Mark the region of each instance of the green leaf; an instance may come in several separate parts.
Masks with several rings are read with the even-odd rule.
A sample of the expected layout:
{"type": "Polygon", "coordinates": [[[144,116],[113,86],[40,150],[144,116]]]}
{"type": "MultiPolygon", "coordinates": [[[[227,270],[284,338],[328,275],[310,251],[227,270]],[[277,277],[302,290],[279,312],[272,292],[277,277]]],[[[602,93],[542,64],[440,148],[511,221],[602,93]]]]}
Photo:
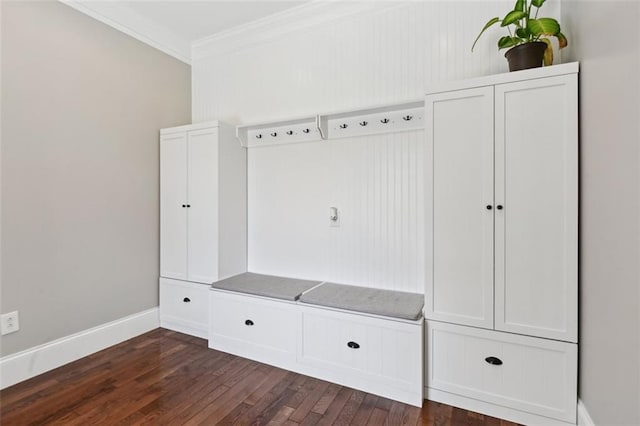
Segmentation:
{"type": "Polygon", "coordinates": [[[547,47],[544,53],[543,60],[545,66],[548,66],[553,64],[553,48],[551,42],[548,38],[541,38],[540,41],[544,42],[547,46],[547,47]]]}
{"type": "Polygon", "coordinates": [[[515,6],[513,10],[516,11],[525,11],[525,0],[517,0],[515,6]]]}
{"type": "Polygon", "coordinates": [[[523,40],[517,37],[505,36],[504,36],[499,39],[498,44],[498,48],[501,49],[512,47],[517,45],[523,42],[523,40]]]}
{"type": "Polygon", "coordinates": [[[518,28],[515,33],[516,35],[517,36],[524,39],[528,39],[531,34],[530,30],[527,28],[518,28]]]}
{"type": "Polygon", "coordinates": [[[514,10],[510,12],[503,18],[501,26],[504,27],[513,24],[519,20],[524,18],[528,15],[524,12],[514,10]]]}
{"type": "Polygon", "coordinates": [[[539,8],[544,4],[545,0],[532,0],[531,3],[534,6],[538,8],[539,8]]]}
{"type": "Polygon", "coordinates": [[[559,32],[556,36],[558,40],[559,44],[559,49],[561,49],[567,46],[568,45],[568,41],[566,37],[563,33],[559,32]]]}
{"type": "Polygon", "coordinates": [[[560,26],[558,22],[554,19],[550,18],[539,18],[537,19],[530,19],[528,22],[528,28],[534,36],[549,35],[553,36],[557,36],[560,32],[560,26]]]}
{"type": "Polygon", "coordinates": [[[471,51],[473,51],[474,48],[478,40],[483,33],[490,27],[500,21],[499,17],[495,17],[488,21],[483,28],[473,43],[471,51]]]}

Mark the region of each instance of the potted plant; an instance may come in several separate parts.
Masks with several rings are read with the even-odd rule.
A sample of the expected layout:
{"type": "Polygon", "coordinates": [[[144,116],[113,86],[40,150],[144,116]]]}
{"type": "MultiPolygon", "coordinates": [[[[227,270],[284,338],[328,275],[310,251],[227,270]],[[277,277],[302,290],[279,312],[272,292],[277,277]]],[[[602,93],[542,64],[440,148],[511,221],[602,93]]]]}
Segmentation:
{"type": "Polygon", "coordinates": [[[549,37],[556,37],[560,49],[567,47],[567,39],[562,33],[558,21],[552,18],[544,17],[538,17],[538,13],[545,0],[517,0],[514,9],[503,18],[495,17],[487,22],[474,42],[472,47],[472,51],[481,35],[494,24],[501,23],[501,27],[506,27],[509,33],[498,40],[498,49],[510,48],[505,55],[509,63],[510,71],[539,67],[543,65],[551,65],[553,61],[553,48],[549,37]]]}

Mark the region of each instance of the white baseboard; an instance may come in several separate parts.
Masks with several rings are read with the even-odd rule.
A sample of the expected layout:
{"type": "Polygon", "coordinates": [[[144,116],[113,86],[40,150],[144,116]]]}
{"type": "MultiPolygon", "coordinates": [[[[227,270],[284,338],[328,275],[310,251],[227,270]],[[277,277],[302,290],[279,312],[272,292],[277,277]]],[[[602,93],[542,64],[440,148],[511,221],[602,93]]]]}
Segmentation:
{"type": "Polygon", "coordinates": [[[578,399],[577,408],[577,415],[578,419],[577,424],[579,426],[595,426],[595,423],[589,414],[584,404],[581,399],[578,399]]]}
{"type": "Polygon", "coordinates": [[[158,308],[156,307],[126,317],[43,344],[23,351],[0,358],[0,390],[91,354],[159,327],[159,319],[158,308]]]}

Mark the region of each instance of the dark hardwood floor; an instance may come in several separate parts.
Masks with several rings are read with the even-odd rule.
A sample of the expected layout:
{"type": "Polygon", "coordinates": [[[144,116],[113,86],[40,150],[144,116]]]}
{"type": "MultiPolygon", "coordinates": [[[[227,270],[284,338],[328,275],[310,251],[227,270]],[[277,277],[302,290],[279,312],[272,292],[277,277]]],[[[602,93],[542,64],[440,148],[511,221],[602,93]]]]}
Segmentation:
{"type": "Polygon", "coordinates": [[[508,422],[442,404],[426,401],[421,409],[362,392],[209,349],[205,340],[162,329],[158,329],[6,389],[0,393],[0,425],[118,425],[146,424],[153,425],[215,425],[350,425],[514,425],[508,422]]]}

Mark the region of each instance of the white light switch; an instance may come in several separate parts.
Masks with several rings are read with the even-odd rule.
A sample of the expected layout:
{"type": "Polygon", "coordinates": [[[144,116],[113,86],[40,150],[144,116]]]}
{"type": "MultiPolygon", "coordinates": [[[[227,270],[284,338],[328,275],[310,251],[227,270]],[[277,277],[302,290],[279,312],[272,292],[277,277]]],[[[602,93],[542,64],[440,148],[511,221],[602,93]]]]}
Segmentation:
{"type": "Polygon", "coordinates": [[[337,207],[330,207],[329,219],[329,223],[331,227],[336,227],[340,226],[339,216],[337,207]]]}

